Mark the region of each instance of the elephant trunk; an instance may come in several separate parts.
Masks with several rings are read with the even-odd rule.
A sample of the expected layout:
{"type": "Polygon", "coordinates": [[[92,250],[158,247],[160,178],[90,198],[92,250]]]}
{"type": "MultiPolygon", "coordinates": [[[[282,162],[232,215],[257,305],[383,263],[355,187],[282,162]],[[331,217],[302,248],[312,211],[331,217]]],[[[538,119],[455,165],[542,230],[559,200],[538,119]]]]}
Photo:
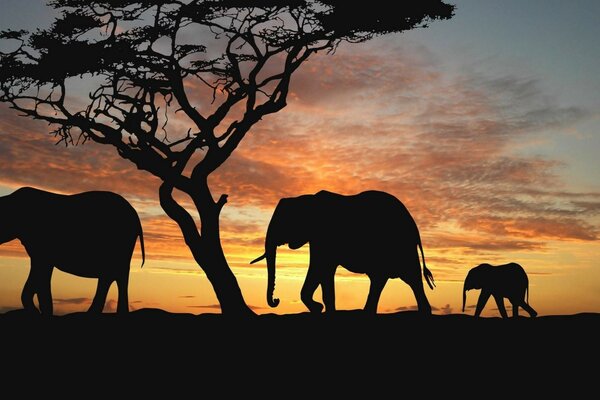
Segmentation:
{"type": "Polygon", "coordinates": [[[266,258],[267,262],[268,279],[267,288],[267,302],[270,307],[277,307],[279,303],[279,299],[273,297],[275,286],[276,256],[277,248],[278,244],[282,244],[283,242],[280,237],[280,218],[278,210],[281,207],[278,205],[270,222],[267,231],[265,242],[265,252],[250,263],[252,264],[266,258]]]}
{"type": "Polygon", "coordinates": [[[279,303],[279,299],[273,297],[275,285],[276,255],[276,246],[266,246],[266,252],[249,263],[253,264],[266,258],[267,260],[268,277],[267,294],[267,302],[270,307],[277,307],[279,303]]]}
{"type": "Polygon", "coordinates": [[[276,257],[277,245],[271,245],[267,247],[265,253],[267,261],[268,276],[267,293],[267,302],[270,307],[277,307],[280,301],[278,298],[273,298],[275,286],[276,257]]]}

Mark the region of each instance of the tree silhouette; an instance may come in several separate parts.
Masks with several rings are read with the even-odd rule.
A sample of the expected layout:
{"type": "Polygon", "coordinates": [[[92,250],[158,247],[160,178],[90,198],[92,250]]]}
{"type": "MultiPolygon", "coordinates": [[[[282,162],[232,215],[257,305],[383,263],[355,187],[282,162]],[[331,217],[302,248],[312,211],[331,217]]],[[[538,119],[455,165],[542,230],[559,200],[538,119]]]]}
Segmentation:
{"type": "Polygon", "coordinates": [[[13,43],[12,50],[0,53],[0,99],[25,116],[46,121],[56,128],[52,133],[67,146],[90,141],[114,146],[119,155],[163,180],[159,192],[160,204],[168,216],[176,221],[193,256],[212,284],[224,313],[241,314],[250,313],[221,247],[219,232],[219,214],[228,197],[224,193],[215,202],[208,184],[208,176],[224,163],[256,122],[284,108],[292,75],[312,54],[322,51],[333,53],[341,42],[360,43],[382,34],[426,27],[429,21],[451,18],[455,7],[438,0],[403,1],[401,5],[384,0],[373,0],[361,7],[346,0],[95,0],[53,0],[48,3],[62,12],[50,28],[30,33],[22,30],[5,30],[0,33],[0,38],[13,43]],[[198,212],[200,223],[199,231],[192,216],[173,195],[175,190],[188,194],[198,212]],[[93,87],[85,100],[74,83],[81,82],[93,87]],[[177,114],[177,125],[168,123],[177,114]]]}

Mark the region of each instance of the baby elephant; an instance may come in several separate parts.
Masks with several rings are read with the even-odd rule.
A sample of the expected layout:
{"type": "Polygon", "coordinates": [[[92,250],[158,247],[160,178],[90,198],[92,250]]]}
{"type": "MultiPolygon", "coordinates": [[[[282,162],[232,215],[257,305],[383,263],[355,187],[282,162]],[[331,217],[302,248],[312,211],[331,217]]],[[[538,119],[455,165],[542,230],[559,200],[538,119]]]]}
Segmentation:
{"type": "Polygon", "coordinates": [[[520,264],[514,263],[495,266],[488,264],[482,264],[470,270],[465,280],[463,292],[463,311],[464,313],[466,298],[466,291],[473,289],[481,289],[474,316],[478,318],[491,294],[496,301],[499,311],[503,318],[508,318],[504,305],[504,298],[508,298],[512,304],[513,308],[513,317],[517,317],[519,305],[532,316],[530,317],[536,317],[537,313],[528,303],[528,278],[526,273],[520,264]]]}

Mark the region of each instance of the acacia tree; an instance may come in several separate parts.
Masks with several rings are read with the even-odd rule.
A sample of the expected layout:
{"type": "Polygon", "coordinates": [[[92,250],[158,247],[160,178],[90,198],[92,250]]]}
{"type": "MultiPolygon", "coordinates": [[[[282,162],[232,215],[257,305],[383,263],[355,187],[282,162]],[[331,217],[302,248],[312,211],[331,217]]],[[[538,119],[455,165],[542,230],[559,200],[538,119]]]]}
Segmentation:
{"type": "Polygon", "coordinates": [[[166,214],[178,224],[195,260],[210,280],[224,313],[250,313],[221,247],[219,231],[219,214],[227,199],[225,193],[215,201],[208,185],[208,176],[226,161],[255,123],[265,116],[284,109],[292,75],[311,55],[321,51],[333,53],[341,42],[361,43],[378,35],[424,27],[431,20],[451,18],[454,7],[437,0],[414,0],[398,3],[387,0],[372,0],[362,7],[346,0],[53,0],[48,4],[62,12],[50,28],[30,33],[22,30],[5,30],[0,33],[0,39],[14,43],[11,50],[0,53],[0,99],[25,116],[45,121],[55,128],[52,133],[68,146],[89,140],[114,147],[119,155],[163,180],[159,190],[160,203],[166,214]],[[199,231],[192,215],[174,196],[175,189],[188,195],[197,210],[200,221],[199,231]],[[75,79],[93,86],[86,101],[73,85],[75,79]],[[208,95],[208,102],[194,102],[199,92],[208,95]],[[168,119],[177,114],[178,129],[172,129],[168,119]]]}

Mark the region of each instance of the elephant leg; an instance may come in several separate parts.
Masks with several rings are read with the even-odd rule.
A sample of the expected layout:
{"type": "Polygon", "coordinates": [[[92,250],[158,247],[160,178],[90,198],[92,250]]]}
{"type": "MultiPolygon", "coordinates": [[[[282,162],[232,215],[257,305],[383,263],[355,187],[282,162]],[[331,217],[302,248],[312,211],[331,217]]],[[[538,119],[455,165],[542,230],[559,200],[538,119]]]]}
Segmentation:
{"type": "Polygon", "coordinates": [[[117,279],[118,292],[118,296],[117,313],[121,314],[125,314],[129,312],[128,297],[128,285],[129,271],[127,270],[123,275],[123,276],[117,279]]]}
{"type": "Polygon", "coordinates": [[[518,307],[519,309],[519,303],[511,300],[513,314],[513,318],[517,318],[519,314],[518,307]]]}
{"type": "Polygon", "coordinates": [[[424,290],[423,283],[419,275],[419,281],[409,285],[413,291],[417,302],[419,312],[425,315],[430,315],[432,311],[424,290]]]}
{"type": "Polygon", "coordinates": [[[530,305],[523,301],[521,304],[521,305],[525,311],[527,311],[530,315],[532,317],[536,317],[538,314],[530,305]]]}
{"type": "Polygon", "coordinates": [[[321,282],[323,301],[325,305],[325,309],[327,313],[334,312],[336,311],[335,302],[335,286],[334,279],[335,275],[336,267],[332,267],[324,271],[321,282]]]}
{"type": "Polygon", "coordinates": [[[369,276],[370,280],[370,288],[365,306],[364,311],[371,314],[376,314],[379,300],[382,291],[386,283],[388,278],[384,276],[374,275],[369,276]]]}
{"type": "Polygon", "coordinates": [[[41,314],[48,317],[53,315],[53,304],[51,292],[51,279],[53,268],[47,264],[42,264],[37,270],[35,277],[35,285],[41,314]]]}
{"type": "Polygon", "coordinates": [[[508,318],[508,315],[505,308],[504,303],[504,299],[503,297],[498,295],[494,295],[495,300],[497,304],[498,309],[503,319],[504,318],[508,318]]]}
{"type": "Polygon", "coordinates": [[[93,300],[88,312],[93,313],[102,313],[105,303],[109,288],[113,281],[110,279],[101,277],[98,280],[96,293],[93,300]]]}
{"type": "Polygon", "coordinates": [[[34,302],[34,297],[36,293],[35,290],[34,280],[31,270],[28,278],[24,286],[21,296],[21,301],[24,309],[28,311],[38,312],[34,302]]]}
{"type": "Polygon", "coordinates": [[[491,294],[491,293],[483,289],[482,290],[478,299],[475,312],[475,317],[479,317],[489,298],[491,294]]]}
{"type": "Polygon", "coordinates": [[[313,295],[316,289],[320,283],[320,275],[317,271],[314,265],[311,260],[311,264],[308,269],[307,275],[305,281],[301,290],[301,299],[307,307],[311,313],[319,313],[323,310],[323,305],[313,300],[313,295]]]}

